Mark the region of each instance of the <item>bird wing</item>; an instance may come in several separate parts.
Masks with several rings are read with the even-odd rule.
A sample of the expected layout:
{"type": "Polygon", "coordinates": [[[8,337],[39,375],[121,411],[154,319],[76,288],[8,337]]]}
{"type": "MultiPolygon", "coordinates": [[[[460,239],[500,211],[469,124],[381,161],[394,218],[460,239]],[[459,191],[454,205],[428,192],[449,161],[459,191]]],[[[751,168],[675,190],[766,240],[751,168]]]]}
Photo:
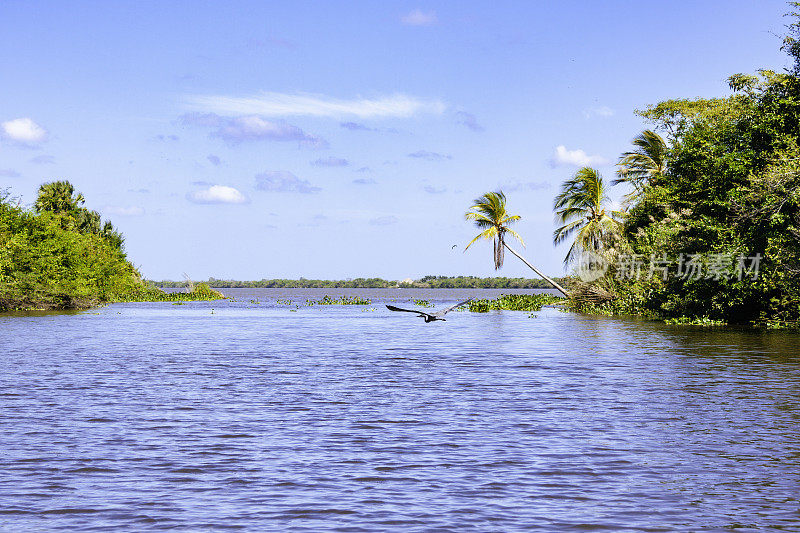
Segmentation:
{"type": "Polygon", "coordinates": [[[421,316],[424,316],[428,314],[417,310],[412,310],[400,308],[390,305],[387,304],[386,306],[388,309],[392,311],[407,312],[415,313],[421,316]]]}
{"type": "Polygon", "coordinates": [[[459,307],[472,301],[475,298],[469,298],[468,300],[461,302],[435,313],[435,315],[440,316],[442,316],[455,309],[459,307]]]}

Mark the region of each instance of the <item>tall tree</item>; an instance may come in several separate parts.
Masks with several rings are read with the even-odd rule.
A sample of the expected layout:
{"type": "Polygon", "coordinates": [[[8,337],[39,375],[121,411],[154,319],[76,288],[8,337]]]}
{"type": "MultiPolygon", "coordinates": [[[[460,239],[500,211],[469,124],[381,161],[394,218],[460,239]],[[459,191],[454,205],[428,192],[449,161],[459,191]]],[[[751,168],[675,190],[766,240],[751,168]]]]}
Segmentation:
{"type": "Polygon", "coordinates": [[[524,241],[516,232],[508,227],[520,219],[520,215],[509,215],[506,208],[506,197],[502,191],[487,193],[475,200],[471,210],[465,214],[465,218],[474,222],[477,227],[482,230],[465,248],[465,252],[472,244],[481,239],[492,240],[493,244],[493,253],[495,269],[501,268],[504,261],[504,249],[507,249],[541,277],[567,297],[566,290],[527,261],[506,243],[505,237],[507,233],[517,239],[524,247],[524,241]]]}
{"type": "Polygon", "coordinates": [[[640,198],[645,188],[658,182],[664,175],[666,171],[667,148],[663,138],[651,130],[645,130],[633,140],[634,150],[623,153],[618,162],[617,179],[612,181],[612,185],[626,183],[632,186],[634,190],[626,196],[626,202],[631,203],[640,198]]]}
{"type": "Polygon", "coordinates": [[[566,266],[578,258],[581,252],[586,251],[597,253],[604,253],[613,247],[620,230],[619,220],[625,215],[620,212],[607,210],[606,206],[609,201],[604,180],[598,170],[588,167],[584,167],[577,171],[575,175],[562,184],[562,191],[555,197],[554,208],[557,223],[562,224],[553,233],[554,244],[559,244],[574,236],[574,240],[564,260],[566,266]]]}

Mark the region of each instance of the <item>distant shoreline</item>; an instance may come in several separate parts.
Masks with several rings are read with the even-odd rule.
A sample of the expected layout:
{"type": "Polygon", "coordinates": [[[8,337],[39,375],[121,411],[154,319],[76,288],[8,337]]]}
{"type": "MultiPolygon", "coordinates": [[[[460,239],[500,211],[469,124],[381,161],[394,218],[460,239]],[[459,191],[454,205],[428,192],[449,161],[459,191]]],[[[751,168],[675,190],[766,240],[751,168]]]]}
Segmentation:
{"type": "MultiPolygon", "coordinates": [[[[470,276],[427,276],[417,280],[387,280],[380,278],[359,278],[343,280],[318,280],[301,278],[297,279],[264,279],[256,281],[223,280],[212,278],[204,281],[208,286],[216,288],[358,288],[366,289],[373,288],[445,289],[548,289],[553,287],[546,281],[539,279],[497,277],[493,278],[481,278],[470,276]]],[[[189,282],[165,280],[159,281],[148,281],[159,288],[185,288],[189,282]]],[[[553,278],[563,284],[569,284],[570,278],[553,278]]]]}

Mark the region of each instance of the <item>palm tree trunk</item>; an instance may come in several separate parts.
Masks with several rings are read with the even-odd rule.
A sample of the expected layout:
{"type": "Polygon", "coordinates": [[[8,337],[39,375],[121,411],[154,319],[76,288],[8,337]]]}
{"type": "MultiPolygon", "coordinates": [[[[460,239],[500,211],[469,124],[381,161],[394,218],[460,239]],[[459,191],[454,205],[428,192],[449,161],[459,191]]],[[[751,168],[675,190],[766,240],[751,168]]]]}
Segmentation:
{"type": "Polygon", "coordinates": [[[507,249],[513,254],[517,257],[537,274],[542,278],[548,282],[556,289],[562,293],[565,297],[569,297],[568,292],[556,282],[541,272],[510,247],[504,243],[506,249],[507,249]]]}

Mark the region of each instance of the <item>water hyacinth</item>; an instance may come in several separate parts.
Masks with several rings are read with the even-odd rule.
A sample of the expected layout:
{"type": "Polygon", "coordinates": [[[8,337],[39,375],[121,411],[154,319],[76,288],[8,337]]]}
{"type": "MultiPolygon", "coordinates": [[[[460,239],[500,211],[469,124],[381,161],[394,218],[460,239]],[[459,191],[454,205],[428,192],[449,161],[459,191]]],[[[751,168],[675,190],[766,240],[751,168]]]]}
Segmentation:
{"type": "Polygon", "coordinates": [[[512,294],[510,295],[503,295],[493,300],[486,299],[474,300],[469,304],[469,311],[483,313],[493,310],[527,311],[528,312],[538,311],[545,305],[552,304],[563,301],[563,298],[547,294],[512,294]]]}
{"type": "Polygon", "coordinates": [[[307,299],[306,304],[310,306],[317,305],[370,305],[372,299],[355,296],[350,297],[342,295],[338,298],[332,298],[326,294],[321,300],[315,300],[307,299]]]}

